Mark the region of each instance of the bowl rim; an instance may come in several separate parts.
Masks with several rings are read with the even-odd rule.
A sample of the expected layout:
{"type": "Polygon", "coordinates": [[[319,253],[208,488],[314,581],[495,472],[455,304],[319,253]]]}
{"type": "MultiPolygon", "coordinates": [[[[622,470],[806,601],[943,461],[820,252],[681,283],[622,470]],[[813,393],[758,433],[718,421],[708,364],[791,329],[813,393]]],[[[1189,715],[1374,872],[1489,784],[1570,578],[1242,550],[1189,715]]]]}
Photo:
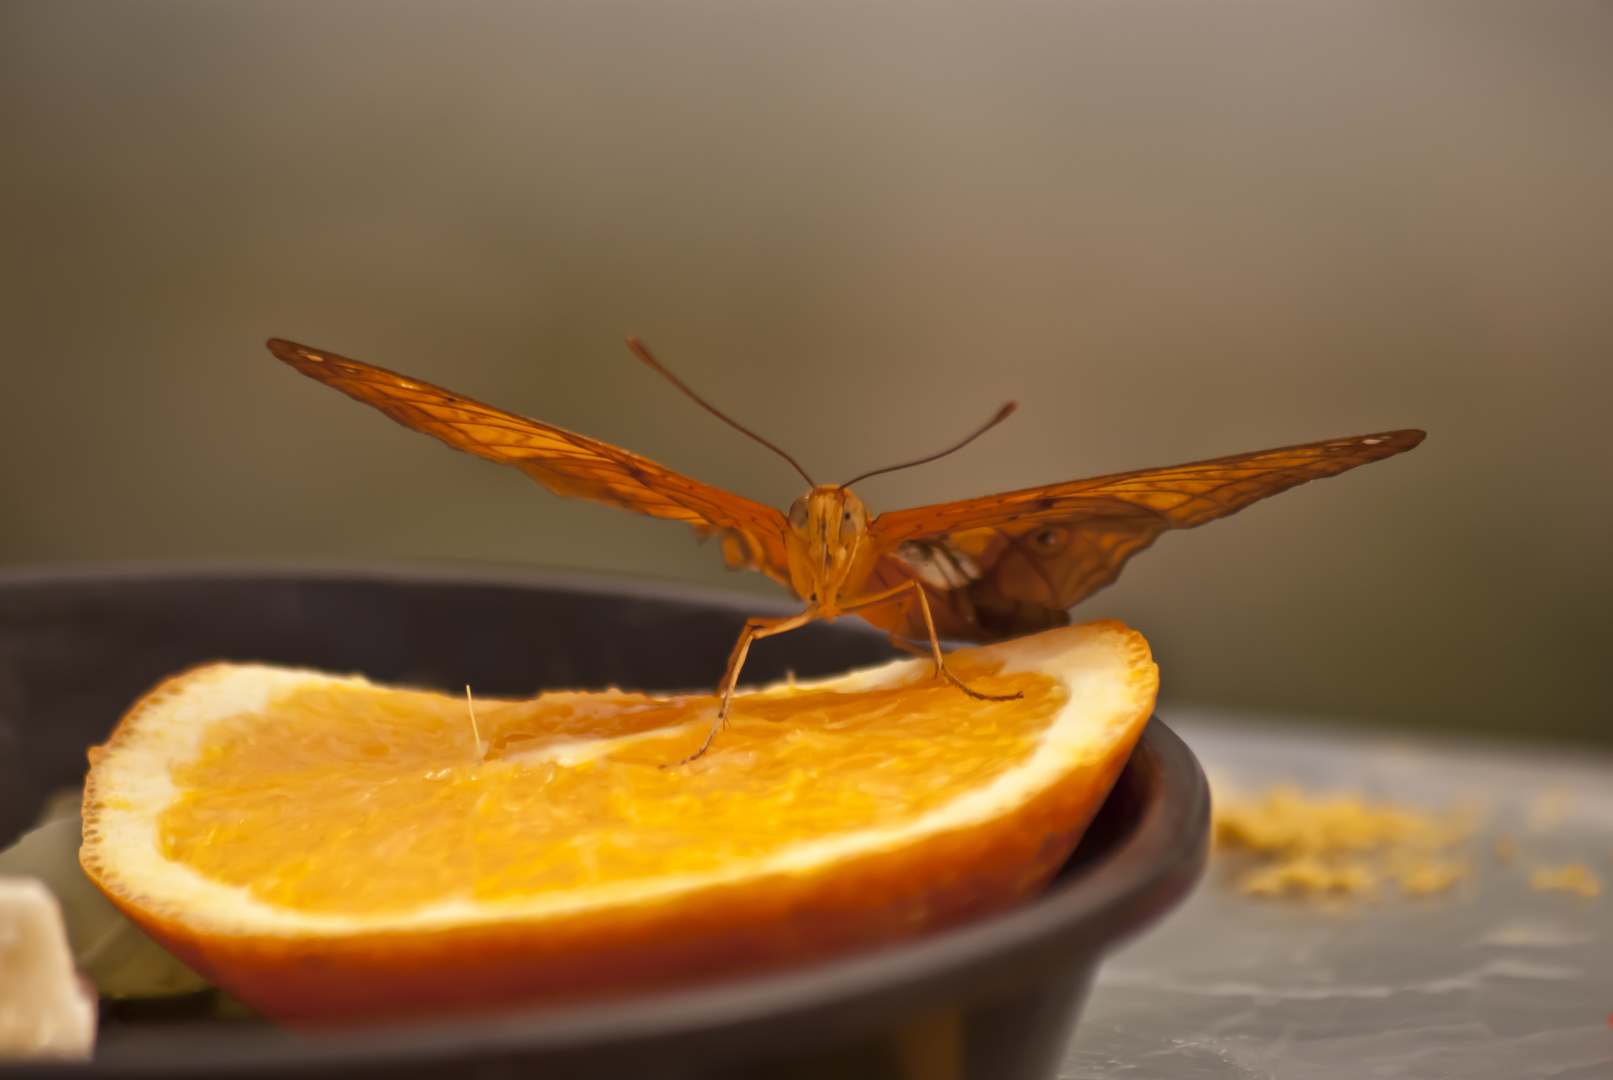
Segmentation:
{"type": "MultiPolygon", "coordinates": [[[[713,1056],[739,1057],[758,1048],[785,1049],[793,1037],[821,1045],[825,1032],[865,1031],[962,997],[978,1000],[1091,967],[1100,955],[1147,925],[1194,887],[1207,858],[1210,808],[1207,780],[1189,748],[1156,716],[1149,720],[1129,765],[1151,770],[1156,778],[1134,826],[1076,874],[1055,881],[1045,894],[1018,907],[912,940],[805,966],[605,1001],[294,1035],[269,1027],[270,1037],[197,1040],[186,1048],[183,1061],[163,1053],[134,1051],[104,1065],[51,1066],[47,1075],[192,1075],[225,1069],[247,1073],[289,1068],[443,1064],[544,1054],[561,1067],[568,1057],[601,1065],[601,1055],[626,1063],[664,1060],[665,1051],[703,1044],[713,1056]]],[[[0,568],[0,594],[39,587],[243,581],[503,587],[667,601],[751,613],[774,606],[764,597],[625,577],[445,564],[218,560],[203,562],[36,564],[0,568]]]]}

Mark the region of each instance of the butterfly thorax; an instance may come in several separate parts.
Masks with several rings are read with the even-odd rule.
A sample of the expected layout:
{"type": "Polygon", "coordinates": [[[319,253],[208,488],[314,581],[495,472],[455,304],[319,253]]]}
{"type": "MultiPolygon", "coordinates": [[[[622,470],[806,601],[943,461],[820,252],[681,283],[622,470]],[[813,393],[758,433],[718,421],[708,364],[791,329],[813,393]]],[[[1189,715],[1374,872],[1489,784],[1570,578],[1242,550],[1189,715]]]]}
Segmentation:
{"type": "Polygon", "coordinates": [[[800,598],[816,606],[823,617],[832,619],[844,604],[856,598],[879,556],[868,539],[869,516],[861,499],[847,489],[832,485],[819,485],[792,503],[786,542],[792,588],[800,598]]]}

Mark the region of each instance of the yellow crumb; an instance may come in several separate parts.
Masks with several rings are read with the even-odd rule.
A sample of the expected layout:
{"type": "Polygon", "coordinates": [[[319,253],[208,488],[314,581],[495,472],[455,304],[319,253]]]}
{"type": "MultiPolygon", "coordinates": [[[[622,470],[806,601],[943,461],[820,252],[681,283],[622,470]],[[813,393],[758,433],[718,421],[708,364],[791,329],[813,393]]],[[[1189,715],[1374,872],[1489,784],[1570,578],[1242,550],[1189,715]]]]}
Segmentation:
{"type": "Polygon", "coordinates": [[[1370,802],[1354,796],[1311,797],[1291,786],[1277,786],[1259,800],[1218,805],[1215,814],[1216,845],[1251,852],[1263,861],[1239,882],[1245,892],[1262,895],[1342,893],[1375,899],[1386,882],[1394,882],[1408,896],[1442,892],[1475,872],[1471,861],[1448,858],[1447,851],[1472,833],[1472,814],[1455,813],[1438,816],[1394,804],[1370,802]]]}
{"type": "Polygon", "coordinates": [[[1430,860],[1418,861],[1413,865],[1397,871],[1394,875],[1402,891],[1408,895],[1424,895],[1442,891],[1473,875],[1474,869],[1472,863],[1464,860],[1430,860]]]}
{"type": "Polygon", "coordinates": [[[1331,865],[1315,857],[1295,856],[1252,871],[1239,882],[1243,891],[1257,895],[1282,895],[1295,892],[1304,893],[1340,892],[1359,895],[1376,895],[1381,877],[1362,864],[1331,865]]]}
{"type": "Polygon", "coordinates": [[[1596,874],[1583,862],[1573,862],[1557,867],[1540,867],[1533,870],[1530,877],[1530,884],[1533,889],[1541,891],[1567,891],[1576,892],[1583,897],[1590,898],[1598,896],[1601,891],[1601,883],[1596,874]]]}

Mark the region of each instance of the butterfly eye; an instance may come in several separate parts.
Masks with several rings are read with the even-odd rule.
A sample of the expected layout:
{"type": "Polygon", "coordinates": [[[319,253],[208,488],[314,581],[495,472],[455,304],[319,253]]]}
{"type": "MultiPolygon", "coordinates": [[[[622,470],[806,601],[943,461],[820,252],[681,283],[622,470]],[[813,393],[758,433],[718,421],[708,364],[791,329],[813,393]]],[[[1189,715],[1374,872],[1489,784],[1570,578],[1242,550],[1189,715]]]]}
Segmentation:
{"type": "Polygon", "coordinates": [[[808,511],[805,499],[798,499],[792,504],[789,515],[789,520],[792,527],[797,530],[804,530],[808,523],[808,511]]]}
{"type": "Polygon", "coordinates": [[[1033,534],[1031,538],[1033,546],[1041,554],[1052,554],[1058,552],[1068,543],[1069,537],[1068,531],[1059,527],[1047,527],[1033,534]]]}
{"type": "Polygon", "coordinates": [[[865,521],[865,516],[853,507],[847,507],[843,511],[840,529],[840,537],[843,542],[850,541],[857,533],[865,521]]]}

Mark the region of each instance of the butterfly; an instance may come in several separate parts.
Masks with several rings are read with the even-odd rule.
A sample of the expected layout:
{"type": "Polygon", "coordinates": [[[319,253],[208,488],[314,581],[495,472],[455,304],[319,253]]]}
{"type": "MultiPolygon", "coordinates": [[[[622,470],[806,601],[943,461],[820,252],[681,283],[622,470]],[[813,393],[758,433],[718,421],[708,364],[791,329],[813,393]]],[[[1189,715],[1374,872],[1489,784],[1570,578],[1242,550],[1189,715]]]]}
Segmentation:
{"type": "Polygon", "coordinates": [[[1116,579],[1126,561],[1169,530],[1196,527],[1284,490],[1410,450],[1426,437],[1421,430],[1402,430],[1330,440],[1061,483],[872,516],[850,486],[874,475],[923,464],[959,450],[1008,417],[1017,406],[1009,402],[985,425],[942,453],[865,474],[843,484],[817,485],[792,457],[715,409],[687,387],[634,338],[627,339],[634,354],[704,408],[789,461],[810,487],[786,512],[697,481],[615,446],[489,406],[418,379],[276,338],[267,343],[274,355],[300,372],[376,408],[403,425],[483,458],[516,467],[554,493],[687,523],[703,538],[718,537],[727,565],[762,572],[788,588],[805,606],[797,615],[749,618],[729,659],[722,682],[717,720],[692,760],[704,753],[722,726],[752,641],[851,613],[886,631],[895,646],[933,660],[938,674],[972,697],[993,698],[968,687],[947,668],[940,640],[997,641],[1069,623],[1068,608],[1116,579]]]}

